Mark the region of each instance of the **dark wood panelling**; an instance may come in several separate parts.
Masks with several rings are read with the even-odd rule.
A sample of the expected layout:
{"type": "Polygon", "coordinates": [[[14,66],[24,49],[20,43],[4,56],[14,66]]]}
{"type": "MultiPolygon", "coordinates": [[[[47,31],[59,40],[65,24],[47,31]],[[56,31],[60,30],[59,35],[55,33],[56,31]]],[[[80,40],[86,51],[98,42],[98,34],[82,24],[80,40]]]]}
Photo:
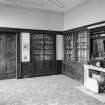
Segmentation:
{"type": "Polygon", "coordinates": [[[70,62],[65,62],[67,61],[63,62],[63,74],[64,74],[70,77],[79,81],[83,82],[84,78],[84,69],[83,64],[78,63],[69,61],[70,62]]]}
{"type": "Polygon", "coordinates": [[[56,65],[55,74],[61,74],[62,72],[62,60],[56,60],[56,65]]]}
{"type": "Polygon", "coordinates": [[[21,62],[21,74],[22,78],[25,78],[30,77],[30,67],[29,62],[21,62]]]}
{"type": "Polygon", "coordinates": [[[48,30],[44,30],[30,29],[26,29],[18,28],[14,28],[10,27],[12,28],[8,27],[0,27],[0,31],[5,32],[19,32],[17,33],[23,32],[27,32],[41,34],[54,34],[63,35],[63,31],[56,31],[48,30]]]}
{"type": "MultiPolygon", "coordinates": [[[[15,73],[15,77],[17,77],[17,79],[23,78],[25,77],[29,77],[38,76],[46,74],[46,75],[50,75],[58,73],[61,73],[61,71],[55,68],[58,67],[56,68],[60,68],[62,67],[58,65],[62,65],[61,64],[60,60],[56,65],[56,34],[62,34],[63,36],[63,31],[59,31],[43,30],[38,30],[30,29],[26,29],[12,28],[0,27],[0,31],[3,32],[12,33],[10,32],[17,34],[17,51],[16,49],[17,53],[17,63],[15,67],[17,67],[17,72],[16,69],[14,73],[13,71],[11,75],[11,73],[6,73],[3,71],[0,75],[1,75],[0,78],[7,78],[5,77],[11,78],[12,75],[13,77],[15,73]],[[21,61],[20,56],[21,58],[20,49],[21,48],[20,41],[20,33],[23,32],[27,32],[31,33],[30,43],[31,41],[32,43],[32,33],[41,34],[45,34],[54,36],[53,37],[53,59],[52,61],[48,60],[50,61],[44,61],[43,65],[40,61],[39,63],[40,65],[40,69],[43,69],[43,67],[45,67],[45,71],[43,73],[43,70],[42,70],[39,72],[36,70],[38,69],[37,66],[35,70],[35,68],[36,62],[33,66],[33,62],[35,61],[31,60],[33,59],[33,56],[30,56],[30,58],[31,58],[30,62],[26,63],[23,62],[22,64],[21,61]],[[49,69],[47,68],[51,68],[51,70],[49,69]]],[[[31,51],[30,55],[33,55],[32,50],[32,45],[31,47],[31,51]]],[[[3,66],[3,70],[5,67],[6,66],[3,66]]],[[[4,49],[6,48],[4,47],[3,47],[4,49]]],[[[0,50],[3,51],[5,50],[0,50]]],[[[2,53],[3,55],[3,52],[2,53]]],[[[5,62],[5,59],[4,60],[5,62]]]]}
{"type": "Polygon", "coordinates": [[[53,74],[53,68],[54,70],[53,66],[53,62],[51,61],[38,61],[40,62],[35,62],[37,63],[33,65],[36,65],[34,69],[36,68],[36,76],[41,76],[46,75],[50,74],[49,75],[53,74]]]}
{"type": "Polygon", "coordinates": [[[21,68],[20,55],[20,33],[17,33],[17,79],[23,78],[22,77],[21,72],[21,68]]]}

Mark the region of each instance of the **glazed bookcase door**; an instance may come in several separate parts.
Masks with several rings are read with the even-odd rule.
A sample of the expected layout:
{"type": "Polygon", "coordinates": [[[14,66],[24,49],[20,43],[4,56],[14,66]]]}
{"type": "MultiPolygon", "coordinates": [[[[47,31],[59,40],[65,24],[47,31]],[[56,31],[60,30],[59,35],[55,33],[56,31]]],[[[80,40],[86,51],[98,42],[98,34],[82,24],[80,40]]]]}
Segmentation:
{"type": "Polygon", "coordinates": [[[72,33],[64,35],[64,61],[75,61],[75,46],[74,39],[75,35],[74,35],[72,33]]]}
{"type": "Polygon", "coordinates": [[[76,48],[77,54],[77,62],[86,63],[87,63],[88,59],[89,61],[88,50],[89,50],[88,45],[88,36],[87,31],[82,31],[78,32],[76,39],[77,37],[77,50],[76,48]]]}
{"type": "Polygon", "coordinates": [[[40,75],[49,74],[53,73],[54,65],[54,39],[53,35],[43,34],[33,34],[32,37],[32,53],[33,57],[32,58],[34,68],[35,72],[34,70],[35,75],[40,75]]]}

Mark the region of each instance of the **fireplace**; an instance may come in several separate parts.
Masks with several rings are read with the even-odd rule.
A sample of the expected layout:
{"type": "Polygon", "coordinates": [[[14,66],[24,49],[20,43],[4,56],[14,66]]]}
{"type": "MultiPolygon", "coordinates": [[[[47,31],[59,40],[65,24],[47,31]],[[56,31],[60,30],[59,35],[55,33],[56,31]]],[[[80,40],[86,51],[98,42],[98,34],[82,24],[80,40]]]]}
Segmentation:
{"type": "Polygon", "coordinates": [[[92,91],[96,93],[105,93],[105,68],[95,66],[91,65],[84,64],[84,87],[87,89],[92,91]]]}

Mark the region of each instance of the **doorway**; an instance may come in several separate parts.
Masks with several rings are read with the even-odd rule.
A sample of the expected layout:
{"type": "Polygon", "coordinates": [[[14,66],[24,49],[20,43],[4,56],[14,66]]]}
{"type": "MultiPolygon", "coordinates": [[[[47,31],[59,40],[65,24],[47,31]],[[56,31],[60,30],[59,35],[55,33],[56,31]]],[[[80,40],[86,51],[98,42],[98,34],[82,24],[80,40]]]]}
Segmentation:
{"type": "Polygon", "coordinates": [[[16,41],[17,43],[16,38],[16,33],[12,32],[0,32],[0,79],[5,79],[16,78],[16,74],[17,64],[17,59],[16,57],[17,53],[15,52],[17,52],[16,48],[17,50],[17,46],[16,41]]]}

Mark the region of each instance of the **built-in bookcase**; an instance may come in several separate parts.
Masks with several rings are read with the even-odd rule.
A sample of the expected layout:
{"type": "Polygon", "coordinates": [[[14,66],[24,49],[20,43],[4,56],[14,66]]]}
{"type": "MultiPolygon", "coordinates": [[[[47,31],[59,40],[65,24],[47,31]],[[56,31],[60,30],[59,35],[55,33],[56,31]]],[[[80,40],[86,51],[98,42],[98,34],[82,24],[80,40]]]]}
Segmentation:
{"type": "Polygon", "coordinates": [[[74,61],[82,63],[86,63],[89,59],[88,50],[89,50],[88,45],[89,44],[88,40],[89,42],[88,38],[87,31],[80,31],[76,32],[73,32],[69,33],[64,36],[64,60],[67,61],[74,61]]]}
{"type": "Polygon", "coordinates": [[[55,44],[55,36],[50,34],[37,34],[33,33],[32,36],[32,43],[31,41],[32,45],[32,56],[33,68],[35,71],[35,75],[39,75],[50,74],[54,73],[54,69],[55,57],[55,46],[54,48],[55,44]]]}
{"type": "Polygon", "coordinates": [[[66,75],[71,77],[72,78],[80,81],[83,82],[84,78],[83,80],[84,76],[84,69],[83,64],[88,62],[89,60],[89,38],[87,34],[88,33],[87,30],[84,30],[76,31],[75,30],[71,32],[67,32],[64,36],[64,52],[63,67],[63,73],[66,75]]]}

